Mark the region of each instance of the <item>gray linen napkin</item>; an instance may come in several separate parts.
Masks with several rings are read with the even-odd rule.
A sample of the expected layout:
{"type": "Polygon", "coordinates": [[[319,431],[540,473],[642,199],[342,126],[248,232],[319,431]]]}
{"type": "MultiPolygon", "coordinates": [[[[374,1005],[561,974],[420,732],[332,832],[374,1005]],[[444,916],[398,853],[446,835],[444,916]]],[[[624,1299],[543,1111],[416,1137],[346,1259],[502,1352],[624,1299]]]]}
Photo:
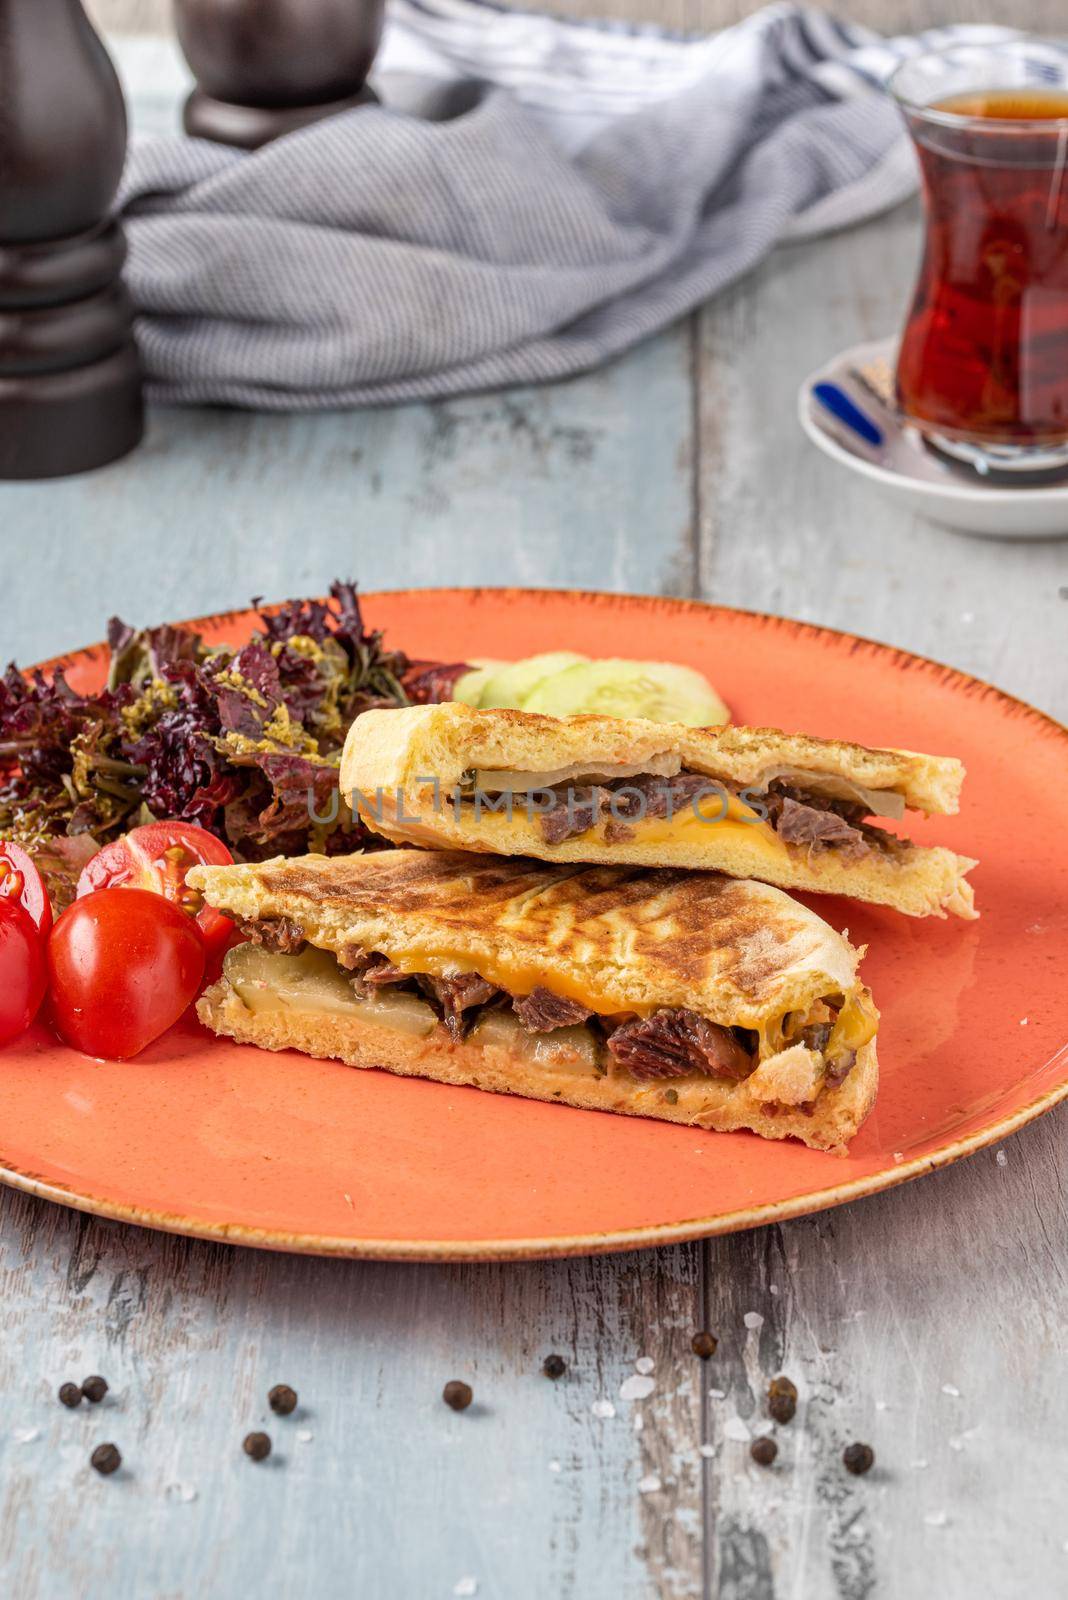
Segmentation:
{"type": "Polygon", "coordinates": [[[133,147],[120,199],[130,246],[127,279],[139,311],[138,334],[154,399],[297,410],[398,402],[561,377],[593,367],[682,315],[751,268],[782,239],[854,222],[902,199],[915,185],[914,166],[898,113],[880,86],[902,53],[919,48],[918,39],[892,42],[793,5],[779,4],[712,38],[678,39],[648,30],[599,27],[498,10],[480,0],[394,0],[376,81],[385,104],[345,113],[248,154],[193,140],[157,139],[133,147]]]}

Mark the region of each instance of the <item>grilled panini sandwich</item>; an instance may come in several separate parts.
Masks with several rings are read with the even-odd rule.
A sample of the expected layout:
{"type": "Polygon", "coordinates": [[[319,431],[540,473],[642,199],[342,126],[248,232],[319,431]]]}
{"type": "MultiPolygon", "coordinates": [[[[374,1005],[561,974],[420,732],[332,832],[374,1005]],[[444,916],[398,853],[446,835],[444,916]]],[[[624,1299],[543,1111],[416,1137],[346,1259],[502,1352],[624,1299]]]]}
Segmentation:
{"type": "Polygon", "coordinates": [[[748,1129],[773,1140],[793,1135],[815,1149],[842,1151],[869,1111],[877,1093],[876,1011],[857,975],[859,952],[815,914],[773,887],[705,872],[563,865],[458,852],[404,849],[342,858],[312,857],[192,870],[188,880],[215,907],[239,921],[249,940],[227,953],[223,978],[204,993],[197,1010],[205,1025],[238,1041],[499,1092],[722,1130],[748,1129]]]}
{"type": "Polygon", "coordinates": [[[560,719],[514,710],[478,710],[450,703],[363,713],[351,728],[341,763],[341,791],[368,826],[396,842],[536,857],[553,862],[591,862],[712,870],[790,888],[831,892],[890,906],[913,916],[976,916],[966,873],[978,863],[943,847],[916,846],[878,824],[910,811],[956,813],[964,768],[956,759],[734,726],[707,729],[591,715],[560,719]]]}

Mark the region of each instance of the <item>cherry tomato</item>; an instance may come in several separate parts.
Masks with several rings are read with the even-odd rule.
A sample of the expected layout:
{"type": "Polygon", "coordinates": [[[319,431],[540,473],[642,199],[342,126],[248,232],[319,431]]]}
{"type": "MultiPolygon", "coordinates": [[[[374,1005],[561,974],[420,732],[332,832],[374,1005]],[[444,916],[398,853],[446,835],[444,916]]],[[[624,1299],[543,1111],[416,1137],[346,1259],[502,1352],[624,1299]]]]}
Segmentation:
{"type": "Polygon", "coordinates": [[[0,1044],[6,1044],[22,1033],[36,1016],[45,994],[47,978],[44,946],[32,917],[16,901],[0,901],[0,1044]]]}
{"type": "Polygon", "coordinates": [[[186,885],[185,878],[190,868],[197,864],[226,865],[234,860],[228,848],[212,834],[191,823],[168,821],[144,825],[103,847],[85,866],[78,881],[78,898],[105,888],[120,887],[140,888],[164,896],[196,920],[205,943],[209,964],[227,948],[234,930],[233,922],[206,904],[200,894],[186,885]]]}
{"type": "Polygon", "coordinates": [[[51,985],[53,1022],[64,1041],[89,1055],[121,1060],[132,1057],[176,1022],[198,991],[206,961],[203,941],[193,920],[165,897],[143,889],[106,889],[75,901],[56,921],[48,946],[48,968],[51,985]]]}
{"type": "Polygon", "coordinates": [[[19,846],[11,842],[0,841],[0,901],[7,900],[20,904],[36,925],[43,939],[47,939],[53,923],[52,908],[44,882],[29,854],[19,846]]]}

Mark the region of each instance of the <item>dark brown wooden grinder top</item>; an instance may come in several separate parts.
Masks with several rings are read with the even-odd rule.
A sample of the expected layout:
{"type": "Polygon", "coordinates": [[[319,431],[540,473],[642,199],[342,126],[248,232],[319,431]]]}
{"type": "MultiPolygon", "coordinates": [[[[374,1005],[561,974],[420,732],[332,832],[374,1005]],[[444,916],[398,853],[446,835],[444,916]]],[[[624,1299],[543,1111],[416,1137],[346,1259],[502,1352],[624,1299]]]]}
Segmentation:
{"type": "Polygon", "coordinates": [[[109,58],[77,0],[0,0],[0,478],[27,479],[66,475],[102,465],[132,450],[143,434],[141,374],[132,332],[132,311],[120,277],[125,254],[122,232],[109,215],[121,176],[126,146],[126,115],[121,89],[109,58]]]}
{"type": "Polygon", "coordinates": [[[382,29],[384,0],[175,0],[175,19],[179,40],[198,83],[185,107],[184,124],[188,134],[251,149],[315,121],[375,100],[365,81],[377,51],[382,29]]]}

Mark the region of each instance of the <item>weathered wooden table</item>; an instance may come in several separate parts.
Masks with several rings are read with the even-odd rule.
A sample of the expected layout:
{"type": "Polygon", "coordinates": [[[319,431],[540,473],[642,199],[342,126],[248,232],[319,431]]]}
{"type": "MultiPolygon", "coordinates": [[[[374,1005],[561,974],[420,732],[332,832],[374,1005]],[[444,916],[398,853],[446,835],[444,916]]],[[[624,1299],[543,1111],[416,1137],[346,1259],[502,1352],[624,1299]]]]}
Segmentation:
{"type": "MultiPolygon", "coordinates": [[[[716,1595],[732,1600],[1054,1596],[1068,1591],[1068,1386],[1064,1383],[1068,1288],[1063,1108],[992,1151],[903,1189],[804,1221],[678,1249],[545,1265],[426,1267],[315,1261],[198,1244],[93,1220],[11,1193],[0,1194],[0,1506],[0,1557],[8,1592],[22,1600],[79,1595],[406,1600],[475,1593],[493,1600],[609,1600],[716,1595]],[[767,1377],[783,1370],[798,1382],[802,1403],[771,1474],[750,1464],[739,1421],[757,1431],[767,1377]],[[68,1413],[54,1400],[58,1383],[96,1370],[113,1385],[103,1407],[68,1413]],[[301,1391],[295,1424],[272,1428],[265,1390],[283,1380],[301,1391]],[[873,1442],[879,1465],[863,1480],[844,1474],[839,1452],[854,1437],[873,1442]],[[107,1481],[87,1469],[92,1444],[118,1441],[129,1469],[107,1481]],[[277,1451],[265,1468],[244,1459],[239,1442],[256,1425],[274,1432],[277,1451]],[[655,1362],[653,1394],[628,1401],[618,1391],[640,1355],[655,1362]],[[478,1406],[454,1416],[438,1398],[453,1375],[474,1384],[478,1406]],[[719,1353],[705,1365],[688,1351],[695,1327],[718,1334],[719,1353]],[[555,1385],[539,1374],[547,1351],[564,1354],[570,1371],[555,1385]]],[[[6,652],[25,662],[97,636],[110,610],[142,623],[321,589],[334,574],[356,573],[365,587],[439,583],[542,584],[694,595],[848,628],[941,658],[1067,715],[1068,549],[966,540],[894,512],[808,447],[793,417],[797,382],[829,352],[897,325],[918,249],[917,214],[910,206],[854,233],[779,252],[762,271],[706,310],[607,370],[564,386],[363,414],[273,419],[210,411],[156,412],[145,449],[117,467],[79,481],[0,489],[6,652]]],[[[142,120],[174,114],[165,88],[138,101],[142,120]]]]}

